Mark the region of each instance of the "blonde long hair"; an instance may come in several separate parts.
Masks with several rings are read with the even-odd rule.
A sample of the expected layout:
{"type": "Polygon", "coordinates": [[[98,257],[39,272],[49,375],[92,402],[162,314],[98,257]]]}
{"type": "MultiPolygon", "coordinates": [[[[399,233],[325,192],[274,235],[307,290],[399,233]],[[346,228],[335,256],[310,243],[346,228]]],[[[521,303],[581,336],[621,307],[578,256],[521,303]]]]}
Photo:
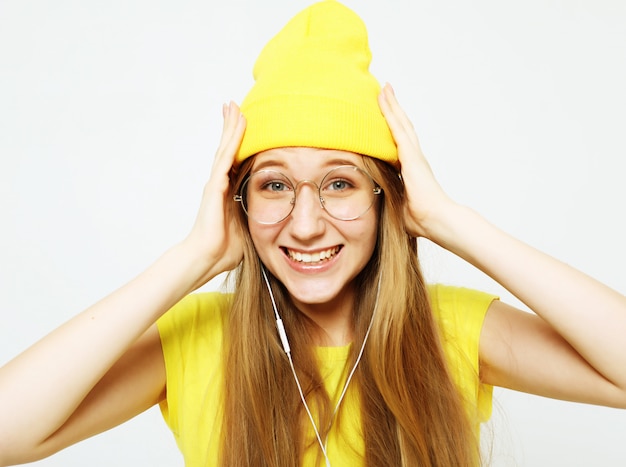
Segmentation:
{"type": "MultiPolygon", "coordinates": [[[[362,429],[365,447],[365,466],[469,466],[479,464],[479,443],[458,391],[451,379],[430,307],[427,289],[419,267],[416,239],[405,233],[403,217],[403,185],[396,170],[385,162],[363,156],[365,167],[385,193],[378,207],[379,216],[377,245],[370,261],[355,279],[356,301],[353,312],[354,343],[348,365],[353,364],[373,313],[379,274],[381,278],[378,308],[364,353],[353,382],[360,394],[362,429]]],[[[306,417],[288,362],[277,335],[270,299],[262,281],[261,264],[250,238],[245,214],[236,206],[239,212],[234,214],[244,240],[244,258],[237,271],[234,298],[226,326],[225,394],[220,461],[223,466],[236,467],[253,466],[292,467],[300,465],[305,446],[306,417]]],[[[270,281],[291,343],[293,360],[308,402],[315,407],[319,420],[318,427],[329,427],[333,409],[312,349],[314,324],[294,306],[285,287],[271,276],[270,281]]],[[[237,193],[252,165],[249,159],[232,176],[233,193],[237,193]]]]}

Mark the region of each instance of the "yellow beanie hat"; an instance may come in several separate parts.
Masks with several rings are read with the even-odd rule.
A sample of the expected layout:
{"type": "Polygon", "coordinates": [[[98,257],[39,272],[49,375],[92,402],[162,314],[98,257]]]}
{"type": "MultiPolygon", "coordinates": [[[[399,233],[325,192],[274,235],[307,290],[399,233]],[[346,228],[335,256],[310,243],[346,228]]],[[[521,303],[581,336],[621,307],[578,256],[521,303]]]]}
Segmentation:
{"type": "Polygon", "coordinates": [[[371,57],[365,25],[353,11],[334,0],[326,0],[312,5],[293,17],[281,31],[268,42],[257,59],[253,72],[255,83],[240,107],[247,120],[246,131],[236,160],[237,164],[250,156],[271,148],[297,146],[344,150],[371,156],[392,163],[397,162],[397,149],[387,124],[379,108],[377,98],[381,86],[369,71],[371,57]]]}

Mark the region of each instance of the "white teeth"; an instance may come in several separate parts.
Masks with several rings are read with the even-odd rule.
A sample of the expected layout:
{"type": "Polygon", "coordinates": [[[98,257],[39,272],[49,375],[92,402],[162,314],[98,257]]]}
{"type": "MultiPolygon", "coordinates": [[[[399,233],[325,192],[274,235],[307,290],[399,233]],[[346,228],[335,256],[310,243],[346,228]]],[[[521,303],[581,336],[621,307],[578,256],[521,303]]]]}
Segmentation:
{"type": "Polygon", "coordinates": [[[287,250],[288,254],[291,259],[299,262],[308,263],[317,263],[324,260],[329,259],[333,256],[339,251],[339,247],[334,247],[329,249],[318,252],[312,253],[303,253],[291,250],[287,250]]]}

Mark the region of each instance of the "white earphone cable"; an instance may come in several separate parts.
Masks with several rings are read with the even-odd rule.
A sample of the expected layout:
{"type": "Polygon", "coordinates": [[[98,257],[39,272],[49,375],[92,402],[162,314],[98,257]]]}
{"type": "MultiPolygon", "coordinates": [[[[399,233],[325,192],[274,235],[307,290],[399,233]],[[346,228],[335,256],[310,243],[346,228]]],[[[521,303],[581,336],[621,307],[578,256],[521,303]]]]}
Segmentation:
{"type": "Polygon", "coordinates": [[[265,282],[269,292],[273,308],[275,314],[278,331],[283,347],[288,359],[298,390],[299,394],[315,433],[318,443],[319,444],[326,462],[327,467],[331,467],[329,459],[327,455],[325,446],[322,442],[321,437],[318,430],[311,412],[306,401],[302,388],[296,373],[291,353],[289,344],[282,320],[279,315],[271,287],[264,268],[262,266],[262,271],[265,282]]]}
{"type": "Polygon", "coordinates": [[[331,417],[324,442],[322,442],[319,431],[307,403],[293,363],[290,347],[284,326],[279,314],[277,308],[271,287],[264,267],[261,267],[264,280],[268,289],[276,319],[276,324],[283,348],[287,356],[298,390],[301,399],[313,428],[319,445],[326,462],[326,467],[331,467],[329,458],[327,454],[327,448],[328,438],[331,426],[347,391],[349,385],[364,352],[365,345],[369,336],[377,309],[381,283],[382,274],[380,274],[378,280],[376,298],[373,312],[364,338],[358,355],[354,365],[347,378],[340,396],[331,417]]]}

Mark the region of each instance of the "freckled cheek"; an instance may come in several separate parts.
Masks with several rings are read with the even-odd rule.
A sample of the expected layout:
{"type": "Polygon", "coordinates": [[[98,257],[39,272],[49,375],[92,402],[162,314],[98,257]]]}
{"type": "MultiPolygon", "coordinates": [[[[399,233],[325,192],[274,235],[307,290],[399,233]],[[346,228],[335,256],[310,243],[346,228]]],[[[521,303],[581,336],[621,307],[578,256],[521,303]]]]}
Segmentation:
{"type": "Polygon", "coordinates": [[[250,222],[248,226],[251,238],[254,246],[261,259],[263,260],[266,252],[274,248],[274,243],[280,231],[279,226],[272,225],[268,226],[257,224],[250,222]]]}
{"type": "Polygon", "coordinates": [[[373,250],[374,246],[376,242],[377,234],[377,227],[375,223],[374,224],[367,222],[354,229],[351,233],[351,237],[356,241],[360,243],[369,251],[373,250]]]}

